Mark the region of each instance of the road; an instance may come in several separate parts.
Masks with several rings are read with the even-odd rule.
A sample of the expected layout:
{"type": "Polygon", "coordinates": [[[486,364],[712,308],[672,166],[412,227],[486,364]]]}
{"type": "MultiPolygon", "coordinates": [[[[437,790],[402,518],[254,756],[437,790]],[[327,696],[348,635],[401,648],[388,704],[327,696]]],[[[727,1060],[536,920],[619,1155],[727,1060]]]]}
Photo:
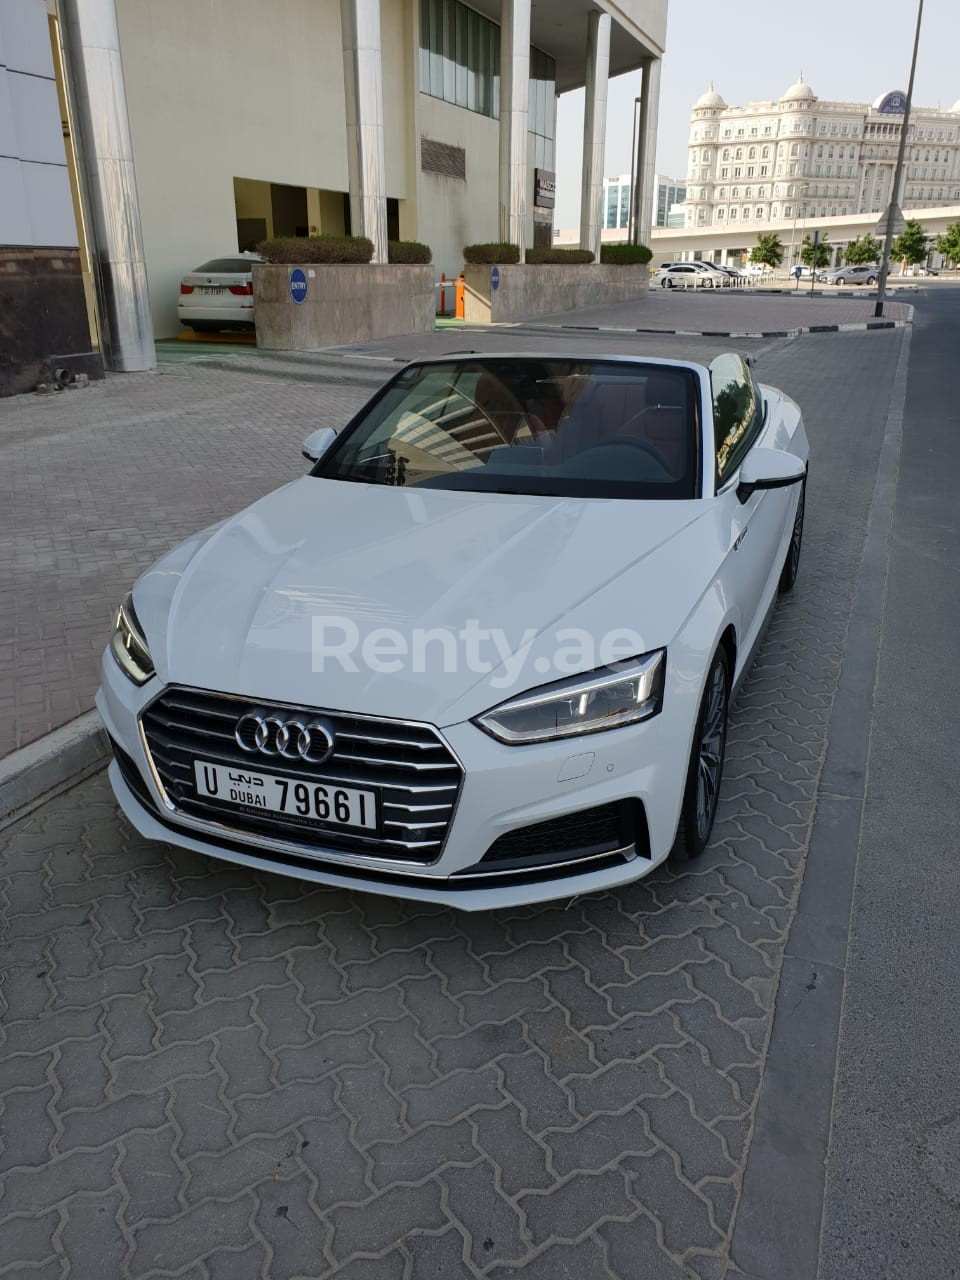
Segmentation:
{"type": "MultiPolygon", "coordinates": [[[[807,536],[797,591],[779,607],[735,713],[715,842],[690,872],[666,869],[617,894],[476,917],[250,874],[142,840],[118,817],[101,774],[0,833],[0,1099],[0,1275],[383,1280],[523,1276],[523,1280],[814,1279],[823,1217],[822,1280],[858,1275],[939,1280],[960,1255],[952,1047],[957,1043],[950,920],[957,884],[950,848],[946,741],[958,702],[953,652],[957,518],[949,484],[957,464],[945,369],[958,338],[957,304],[926,300],[907,366],[904,331],[815,335],[766,345],[757,372],[802,402],[812,447],[807,536]],[[896,397],[905,377],[904,455],[896,488],[900,419],[896,397]]],[[[265,395],[322,413],[322,392],[213,370],[192,373],[196,397],[265,395]]],[[[686,338],[663,353],[713,354],[723,342],[686,338]]],[[[573,335],[540,343],[604,347],[609,338],[573,335]]]]}

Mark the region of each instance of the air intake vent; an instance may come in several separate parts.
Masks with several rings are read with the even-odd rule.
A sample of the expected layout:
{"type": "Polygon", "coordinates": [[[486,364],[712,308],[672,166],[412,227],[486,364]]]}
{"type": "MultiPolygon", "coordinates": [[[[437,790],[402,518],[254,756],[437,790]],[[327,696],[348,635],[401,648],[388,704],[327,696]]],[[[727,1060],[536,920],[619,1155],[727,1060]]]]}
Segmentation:
{"type": "Polygon", "coordinates": [[[423,172],[437,174],[441,176],[465,180],[466,176],[466,157],[464,149],[421,136],[421,168],[423,172]]]}

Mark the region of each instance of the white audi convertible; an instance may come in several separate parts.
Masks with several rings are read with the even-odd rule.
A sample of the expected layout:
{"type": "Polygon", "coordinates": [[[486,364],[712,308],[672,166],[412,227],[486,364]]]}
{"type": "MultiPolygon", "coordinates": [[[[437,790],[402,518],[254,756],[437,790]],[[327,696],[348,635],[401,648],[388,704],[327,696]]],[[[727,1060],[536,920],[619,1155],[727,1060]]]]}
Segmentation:
{"type": "Polygon", "coordinates": [[[728,713],[777,597],[795,583],[801,546],[808,447],[800,410],[785,394],[756,382],[746,360],[726,353],[707,365],[673,360],[538,355],[456,356],[406,365],[340,432],[323,426],[304,442],[311,472],[175,548],[139,579],[120,609],[104,659],[98,706],[115,749],[109,775],[121,809],[143,835],[240,864],[329,884],[479,910],[593,892],[641,878],[670,855],[682,862],[701,853],[710,839],[723,769],[728,713]]]}

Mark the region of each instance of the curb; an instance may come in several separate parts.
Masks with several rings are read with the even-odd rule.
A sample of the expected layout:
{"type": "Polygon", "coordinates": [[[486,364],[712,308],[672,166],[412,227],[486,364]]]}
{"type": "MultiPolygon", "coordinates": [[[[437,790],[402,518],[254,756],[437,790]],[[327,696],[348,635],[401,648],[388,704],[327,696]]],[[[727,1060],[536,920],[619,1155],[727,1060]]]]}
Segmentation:
{"type": "Polygon", "coordinates": [[[0,829],[22,817],[42,801],[72,785],[102,766],[110,753],[108,738],[98,713],[93,710],[0,760],[0,829]]]}
{"type": "MultiPolygon", "coordinates": [[[[698,331],[654,328],[608,327],[581,325],[548,325],[530,326],[542,329],[617,334],[632,334],[752,339],[771,338],[793,338],[806,334],[904,328],[913,323],[912,316],[904,320],[879,320],[838,324],[813,325],[768,331],[698,331]]],[[[520,324],[507,327],[525,327],[520,324]]]]}

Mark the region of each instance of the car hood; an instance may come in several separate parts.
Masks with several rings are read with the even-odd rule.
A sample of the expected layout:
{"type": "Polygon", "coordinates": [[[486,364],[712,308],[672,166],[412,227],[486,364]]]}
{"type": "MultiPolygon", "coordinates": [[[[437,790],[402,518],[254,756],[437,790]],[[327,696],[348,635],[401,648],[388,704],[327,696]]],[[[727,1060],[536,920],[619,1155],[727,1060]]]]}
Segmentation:
{"type": "Polygon", "coordinates": [[[598,644],[595,654],[584,642],[568,666],[585,670],[603,663],[599,640],[617,627],[635,631],[638,652],[668,644],[712,576],[709,502],[589,500],[394,488],[303,477],[175,549],[138,580],[133,596],[161,681],[283,702],[446,724],[466,719],[514,694],[563,675],[554,665],[559,629],[578,628],[598,644]],[[463,633],[479,628],[503,633],[507,663],[493,640],[476,641],[475,660],[467,654],[463,633]],[[356,644],[341,656],[321,652],[352,641],[356,644]],[[524,658],[510,660],[525,640],[524,658]]]}

